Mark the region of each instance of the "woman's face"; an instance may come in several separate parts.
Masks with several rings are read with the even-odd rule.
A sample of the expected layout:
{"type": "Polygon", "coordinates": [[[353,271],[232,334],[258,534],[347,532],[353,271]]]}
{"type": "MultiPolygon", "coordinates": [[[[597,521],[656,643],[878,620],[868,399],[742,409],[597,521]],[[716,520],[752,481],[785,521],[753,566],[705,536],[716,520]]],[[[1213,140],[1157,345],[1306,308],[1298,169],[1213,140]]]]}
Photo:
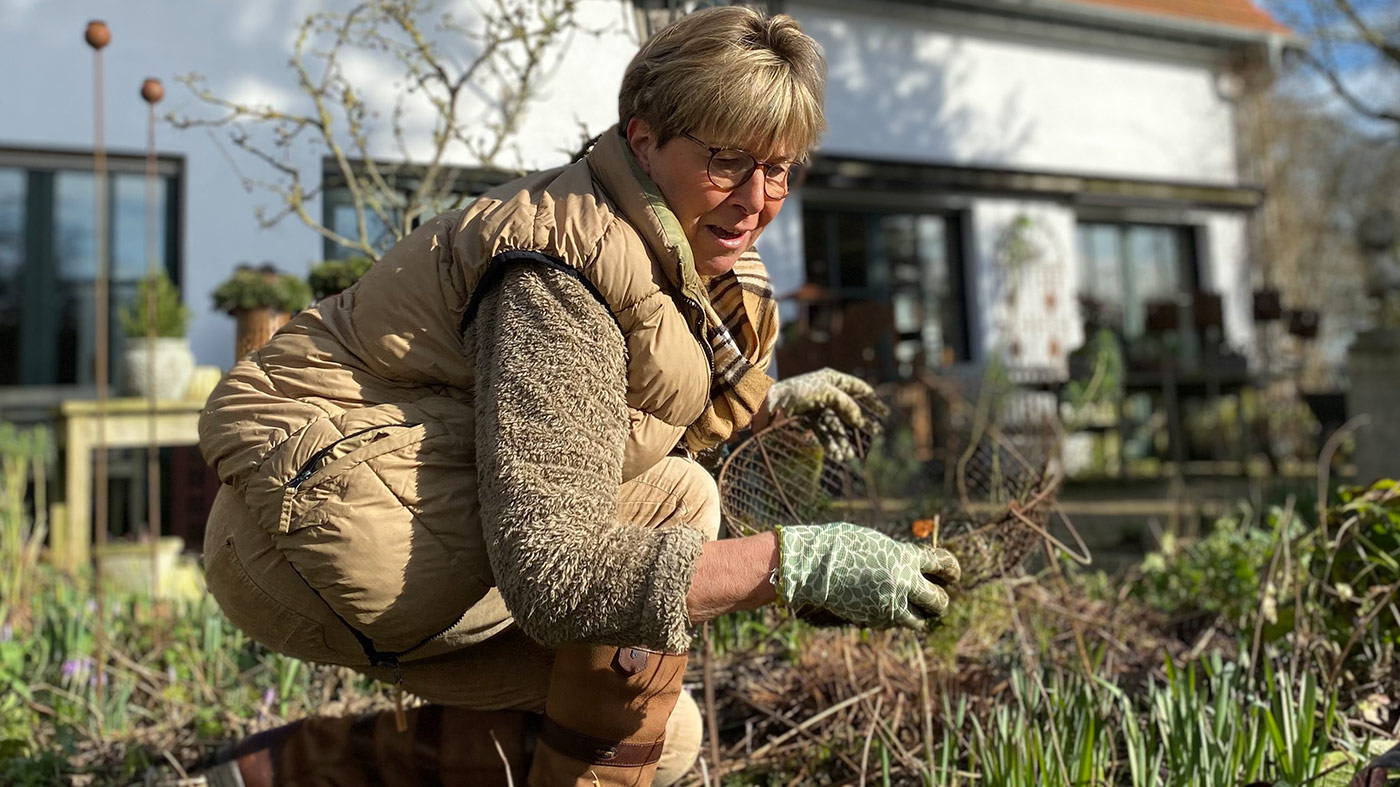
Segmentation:
{"type": "Polygon", "coordinates": [[[634,118],[628,123],[627,134],[630,147],[640,166],[657,185],[682,227],[690,244],[697,272],[706,278],[728,272],[743,252],[752,246],[759,233],[779,212],[785,199],[766,198],[762,173],[758,172],[733,191],[723,191],[711,182],[707,173],[710,152],[703,146],[680,135],[657,146],[657,138],[645,121],[634,118]]]}

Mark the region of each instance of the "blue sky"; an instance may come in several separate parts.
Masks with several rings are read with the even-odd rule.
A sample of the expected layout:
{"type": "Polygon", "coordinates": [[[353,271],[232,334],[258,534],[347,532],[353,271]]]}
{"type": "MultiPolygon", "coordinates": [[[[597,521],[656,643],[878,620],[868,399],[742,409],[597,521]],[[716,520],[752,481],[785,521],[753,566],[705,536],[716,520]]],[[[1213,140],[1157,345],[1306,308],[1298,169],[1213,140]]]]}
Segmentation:
{"type": "MultiPolygon", "coordinates": [[[[1348,88],[1358,99],[1372,107],[1400,111],[1400,66],[1384,58],[1372,46],[1344,41],[1328,42],[1314,36],[1307,43],[1313,55],[1333,68],[1348,88]]],[[[1262,5],[1306,39],[1317,30],[1332,29],[1351,36],[1354,30],[1334,7],[1334,0],[1264,0],[1262,5]]],[[[1284,81],[1283,88],[1288,92],[1304,97],[1330,111],[1346,116],[1367,132],[1394,134],[1394,127],[1367,120],[1351,110],[1341,101],[1321,74],[1310,68],[1295,68],[1284,81]]],[[[1351,4],[1373,29],[1395,41],[1400,32],[1400,0],[1351,0],[1351,4]]]]}

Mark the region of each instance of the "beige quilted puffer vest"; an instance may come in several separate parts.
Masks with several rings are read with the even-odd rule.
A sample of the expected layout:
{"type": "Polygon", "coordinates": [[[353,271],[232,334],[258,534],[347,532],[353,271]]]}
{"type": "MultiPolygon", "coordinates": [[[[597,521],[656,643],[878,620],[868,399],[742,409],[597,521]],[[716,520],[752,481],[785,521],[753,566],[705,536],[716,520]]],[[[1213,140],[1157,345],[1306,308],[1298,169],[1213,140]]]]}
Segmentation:
{"type": "Polygon", "coordinates": [[[299,315],[264,347],[237,363],[210,397],[200,421],[201,449],[231,493],[240,495],[255,520],[237,525],[262,529],[296,572],[357,635],[370,661],[386,662],[460,625],[494,583],[481,536],[475,486],[473,372],[464,358],[462,335],[473,314],[476,296],[505,265],[551,265],[577,274],[614,315],[628,350],[627,398],[631,421],[623,471],[624,479],[636,476],[668,454],[709,403],[712,370],[698,302],[705,290],[664,223],[622,138],[613,131],[580,163],[526,177],[491,191],[462,212],[437,216],[394,247],[353,288],[299,315]]]}

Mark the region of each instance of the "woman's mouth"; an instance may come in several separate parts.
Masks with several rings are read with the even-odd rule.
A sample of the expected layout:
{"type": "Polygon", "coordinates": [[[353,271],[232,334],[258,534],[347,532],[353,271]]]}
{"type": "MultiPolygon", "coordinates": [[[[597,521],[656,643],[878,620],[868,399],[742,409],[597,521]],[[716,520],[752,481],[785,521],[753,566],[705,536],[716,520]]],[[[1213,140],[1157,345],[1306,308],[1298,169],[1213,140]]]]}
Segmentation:
{"type": "Polygon", "coordinates": [[[714,225],[706,225],[706,229],[712,234],[721,246],[730,249],[741,249],[745,242],[749,233],[748,231],[733,231],[714,225]]]}

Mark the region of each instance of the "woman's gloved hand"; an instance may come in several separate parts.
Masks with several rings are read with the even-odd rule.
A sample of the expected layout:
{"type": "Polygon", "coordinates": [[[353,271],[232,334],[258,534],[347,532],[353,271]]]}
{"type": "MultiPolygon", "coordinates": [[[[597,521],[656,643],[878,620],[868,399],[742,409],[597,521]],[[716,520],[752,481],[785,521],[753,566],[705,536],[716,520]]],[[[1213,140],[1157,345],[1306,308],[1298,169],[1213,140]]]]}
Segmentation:
{"type": "Polygon", "coordinates": [[[791,608],[814,607],[825,609],[854,624],[875,627],[901,626],[925,631],[929,620],[942,616],[950,600],[942,586],[958,582],[961,570],[957,560],[949,551],[931,546],[898,542],[874,530],[849,523],[778,527],[779,564],[776,584],[779,598],[791,608]]]}
{"type": "Polygon", "coordinates": [[[886,407],[878,401],[872,388],[861,379],[829,368],[825,368],[776,382],[769,391],[767,403],[770,412],[811,419],[813,429],[827,452],[837,461],[848,461],[856,456],[855,433],[864,430],[872,433],[878,430],[878,419],[888,413],[886,407]],[[868,418],[865,411],[872,413],[875,418],[868,418]]]}

